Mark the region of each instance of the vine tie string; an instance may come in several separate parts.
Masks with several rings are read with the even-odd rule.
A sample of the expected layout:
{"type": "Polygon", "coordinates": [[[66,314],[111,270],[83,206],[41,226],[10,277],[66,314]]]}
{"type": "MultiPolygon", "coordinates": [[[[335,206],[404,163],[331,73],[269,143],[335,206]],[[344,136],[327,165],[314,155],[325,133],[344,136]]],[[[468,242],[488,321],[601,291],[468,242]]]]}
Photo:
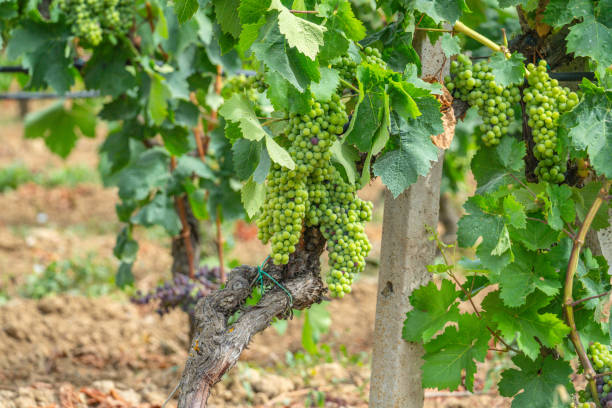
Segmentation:
{"type": "Polygon", "coordinates": [[[289,305],[292,306],[293,304],[293,299],[291,293],[281,284],[263,269],[263,267],[271,256],[267,256],[265,260],[258,267],[258,275],[256,279],[260,283],[260,287],[261,295],[263,296],[265,292],[264,275],[287,294],[289,301],[289,305]]]}

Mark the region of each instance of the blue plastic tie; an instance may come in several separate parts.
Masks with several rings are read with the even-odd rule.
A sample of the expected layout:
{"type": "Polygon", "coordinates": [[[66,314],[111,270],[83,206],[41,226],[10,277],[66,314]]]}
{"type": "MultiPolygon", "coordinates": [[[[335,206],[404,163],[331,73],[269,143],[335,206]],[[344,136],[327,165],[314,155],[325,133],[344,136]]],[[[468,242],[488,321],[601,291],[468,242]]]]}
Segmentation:
{"type": "Polygon", "coordinates": [[[294,305],[291,293],[282,285],[270,275],[265,271],[264,272],[263,267],[270,257],[269,255],[262,263],[258,268],[258,277],[257,279],[260,283],[260,289],[262,296],[265,292],[265,288],[263,276],[264,275],[285,292],[289,298],[290,306],[294,305]]]}

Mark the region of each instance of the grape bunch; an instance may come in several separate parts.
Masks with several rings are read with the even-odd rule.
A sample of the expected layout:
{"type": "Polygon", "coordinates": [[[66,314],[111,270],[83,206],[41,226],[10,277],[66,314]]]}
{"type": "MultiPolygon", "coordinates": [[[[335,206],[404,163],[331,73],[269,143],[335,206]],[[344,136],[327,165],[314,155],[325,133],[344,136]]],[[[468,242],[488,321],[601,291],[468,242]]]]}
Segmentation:
{"type": "Polygon", "coordinates": [[[502,136],[507,133],[510,124],[515,114],[513,106],[520,101],[520,91],[516,85],[511,85],[505,88],[497,83],[490,67],[485,62],[473,64],[467,56],[459,55],[456,61],[451,62],[451,77],[445,77],[446,88],[453,93],[454,97],[466,101],[471,106],[477,106],[479,114],[483,120],[480,129],[482,133],[482,140],[486,146],[495,146],[499,144],[502,136]]]}
{"type": "Polygon", "coordinates": [[[365,47],[365,48],[363,52],[365,56],[365,62],[373,65],[377,65],[381,67],[382,68],[386,68],[387,64],[386,63],[382,58],[381,52],[376,48],[369,47],[365,47]]]}
{"type": "Polygon", "coordinates": [[[128,32],[132,25],[133,10],[134,4],[128,0],[58,0],[58,7],[65,14],[69,24],[71,24],[73,34],[81,39],[87,44],[95,47],[103,41],[105,32],[119,34],[124,34],[128,32]]]}
{"type": "Polygon", "coordinates": [[[131,299],[133,303],[142,305],[157,302],[156,312],[161,316],[169,312],[176,307],[180,307],[184,311],[193,314],[195,306],[200,298],[204,297],[214,290],[219,288],[220,278],[220,271],[218,267],[210,268],[205,266],[196,271],[193,281],[189,276],[181,274],[177,274],[171,281],[167,281],[148,293],[142,293],[139,289],[131,299]]]}
{"type": "Polygon", "coordinates": [[[528,124],[531,128],[535,145],[533,149],[533,153],[538,162],[535,172],[539,179],[555,183],[562,183],[565,179],[565,174],[567,170],[565,156],[559,156],[557,131],[559,118],[561,114],[573,108],[578,102],[578,94],[560,86],[557,80],[551,79],[546,71],[547,64],[545,60],[540,60],[537,66],[530,64],[526,67],[528,74],[527,79],[529,86],[524,93],[523,99],[526,105],[526,110],[529,118],[528,124]]]}
{"type": "Polygon", "coordinates": [[[266,85],[261,74],[246,77],[243,73],[239,75],[230,77],[224,82],[221,94],[224,99],[229,99],[234,94],[244,92],[251,101],[257,101],[257,92],[262,93],[266,91],[266,85]]]}
{"type": "MultiPolygon", "coordinates": [[[[358,64],[349,56],[343,56],[336,60],[332,66],[335,69],[339,72],[340,78],[348,82],[352,83],[356,82],[356,72],[358,64]]],[[[364,59],[363,57],[364,62],[384,68],[387,67],[386,61],[382,60],[380,51],[377,48],[367,47],[363,51],[364,59]]]]}
{"type": "MultiPolygon", "coordinates": [[[[607,346],[597,342],[590,344],[587,354],[597,374],[609,373],[612,372],[612,350],[611,346],[607,346]]],[[[612,408],[612,375],[596,377],[597,397],[602,407],[607,408],[612,408]]],[[[584,390],[579,392],[579,403],[576,407],[575,403],[572,408],[588,408],[595,407],[594,399],[588,386],[584,390]]]]}
{"type": "Polygon", "coordinates": [[[309,204],[306,216],[306,224],[310,226],[318,225],[327,242],[330,270],[327,276],[327,282],[332,296],[340,298],[351,291],[351,286],[357,274],[365,268],[365,259],[371,248],[370,244],[364,231],[364,223],[371,220],[372,203],[364,201],[356,196],[354,186],[345,182],[339,172],[328,162],[325,166],[316,170],[308,182],[309,204]]]}
{"type": "Polygon", "coordinates": [[[287,170],[274,163],[267,179],[267,192],[266,201],[257,220],[258,237],[263,243],[271,242],[272,260],[277,265],[287,264],[290,256],[298,246],[304,225],[319,226],[327,241],[331,269],[328,281],[332,295],[341,297],[350,291],[350,285],[358,272],[362,271],[365,266],[365,257],[371,248],[364,231],[363,223],[371,218],[371,205],[357,198],[353,186],[345,182],[331,163],[331,146],[344,131],[344,125],[349,120],[344,106],[338,94],[333,94],[330,102],[310,100],[310,111],[303,115],[291,113],[285,133],[289,145],[287,149],[296,165],[295,170],[287,170]]]}

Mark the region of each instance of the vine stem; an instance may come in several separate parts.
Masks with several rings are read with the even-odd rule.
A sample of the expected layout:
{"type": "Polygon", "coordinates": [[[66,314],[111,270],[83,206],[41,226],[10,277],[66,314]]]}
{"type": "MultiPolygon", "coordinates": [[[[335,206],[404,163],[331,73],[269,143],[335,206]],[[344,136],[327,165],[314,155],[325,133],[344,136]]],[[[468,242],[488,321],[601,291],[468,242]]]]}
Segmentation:
{"type": "Polygon", "coordinates": [[[568,265],[565,281],[563,303],[563,307],[566,321],[570,329],[570,338],[575,348],[585,372],[585,376],[588,382],[591,393],[594,397],[595,402],[598,408],[602,407],[597,397],[596,374],[585,350],[576,327],[574,315],[572,292],[573,290],[573,282],[579,260],[580,253],[585,241],[586,236],[597,213],[603,201],[603,198],[609,188],[612,181],[607,181],[602,187],[598,196],[594,201],[589,210],[580,229],[577,237],[574,242],[568,265]]]}
{"type": "Polygon", "coordinates": [[[347,87],[353,90],[359,94],[360,92],[360,90],[347,81],[343,79],[339,79],[341,80],[339,81],[347,87]]]}
{"type": "Polygon", "coordinates": [[[509,51],[504,47],[497,44],[485,36],[465,25],[458,20],[453,27],[454,31],[462,33],[484,45],[494,51],[500,52],[504,54],[507,58],[511,57],[509,51]]]}
{"type": "MultiPolygon", "coordinates": [[[[475,304],[470,293],[461,285],[457,278],[452,271],[448,270],[446,272],[465,295],[470,303],[478,319],[483,319],[475,304]]],[[[433,235],[435,239],[437,247],[441,254],[446,265],[454,269],[454,265],[451,265],[445,252],[444,249],[445,244],[441,242],[437,234],[431,227],[428,227],[429,230],[433,235]]],[[[492,336],[506,347],[506,351],[514,351],[518,353],[519,351],[515,349],[505,342],[501,336],[488,326],[486,326],[487,330],[492,334],[492,336]]]]}
{"type": "MultiPolygon", "coordinates": [[[[182,227],[181,236],[183,240],[188,261],[189,269],[189,277],[194,280],[195,277],[195,271],[194,256],[193,249],[191,241],[191,233],[189,224],[187,220],[187,216],[184,199],[183,195],[175,197],[175,203],[178,213],[179,217],[182,227]]],[[[175,156],[171,156],[171,170],[173,171],[176,167],[176,160],[175,156]]]]}

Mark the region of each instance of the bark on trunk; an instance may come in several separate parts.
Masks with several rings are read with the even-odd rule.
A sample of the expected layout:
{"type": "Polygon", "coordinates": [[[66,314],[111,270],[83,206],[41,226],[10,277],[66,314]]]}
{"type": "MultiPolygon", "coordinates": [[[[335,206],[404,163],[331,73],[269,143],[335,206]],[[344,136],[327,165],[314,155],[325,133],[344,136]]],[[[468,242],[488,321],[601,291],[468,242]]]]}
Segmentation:
{"type": "MultiPolygon", "coordinates": [[[[424,395],[421,383],[422,345],[414,343],[408,343],[402,339],[402,329],[406,314],[410,310],[409,297],[412,291],[431,280],[426,266],[434,261],[435,248],[432,242],[428,240],[427,226],[435,229],[438,221],[441,176],[443,164],[443,153],[440,152],[438,162],[434,164],[428,176],[419,178],[417,182],[395,199],[387,189],[385,193],[381,262],[379,276],[370,395],[370,407],[381,408],[422,408],[424,395]]],[[[449,62],[442,52],[439,43],[432,47],[425,34],[419,33],[415,39],[415,47],[421,57],[423,75],[432,75],[437,76],[441,71],[443,76],[448,73],[449,62]]],[[[453,107],[457,113],[462,107],[458,105],[453,107]]]]}
{"type": "Polygon", "coordinates": [[[242,266],[235,268],[230,272],[226,287],[211,294],[198,302],[195,315],[196,325],[196,332],[191,344],[190,353],[180,383],[179,408],[200,408],[205,407],[212,388],[222,378],[223,374],[234,366],[245,348],[255,334],[267,328],[275,317],[290,318],[292,309],[304,309],[322,301],[326,289],[320,277],[320,257],[325,245],[325,240],[316,228],[308,228],[304,233],[304,244],[291,257],[288,265],[278,266],[269,261],[263,269],[291,293],[292,305],[288,295],[280,288],[264,276],[264,280],[271,285],[257,305],[245,307],[244,303],[251,293],[254,285],[258,285],[258,267],[242,266]],[[234,324],[228,326],[228,319],[240,310],[240,316],[234,324]]]}

